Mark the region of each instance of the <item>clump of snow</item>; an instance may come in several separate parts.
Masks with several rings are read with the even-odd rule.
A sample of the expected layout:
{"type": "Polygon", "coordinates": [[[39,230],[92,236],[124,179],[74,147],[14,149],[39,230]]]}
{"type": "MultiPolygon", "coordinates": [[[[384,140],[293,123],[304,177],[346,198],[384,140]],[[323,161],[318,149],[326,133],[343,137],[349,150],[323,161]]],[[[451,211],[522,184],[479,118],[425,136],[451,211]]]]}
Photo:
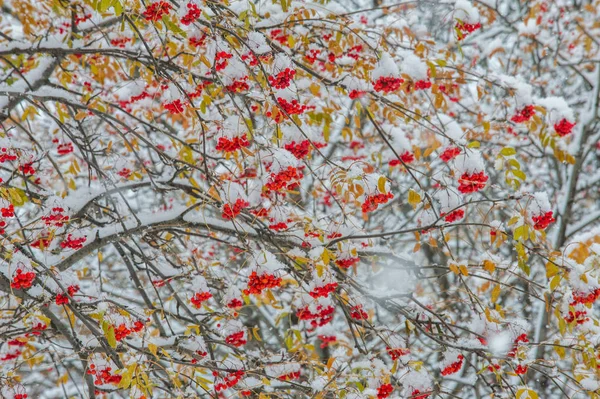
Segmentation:
{"type": "Polygon", "coordinates": [[[460,174],[465,173],[471,174],[480,172],[485,170],[485,165],[482,157],[480,151],[472,150],[467,152],[459,154],[454,160],[454,165],[457,170],[460,174]]]}
{"type": "Polygon", "coordinates": [[[267,53],[271,51],[271,49],[267,43],[265,36],[259,32],[253,31],[248,34],[248,39],[247,44],[256,54],[261,55],[267,53]]]}
{"type": "Polygon", "coordinates": [[[480,21],[480,16],[479,11],[470,1],[466,0],[457,0],[454,7],[455,9],[454,18],[466,23],[474,24],[480,21]]]}
{"type": "Polygon", "coordinates": [[[388,52],[383,53],[376,67],[372,72],[372,80],[377,81],[381,77],[399,77],[400,73],[398,66],[388,52]]]}

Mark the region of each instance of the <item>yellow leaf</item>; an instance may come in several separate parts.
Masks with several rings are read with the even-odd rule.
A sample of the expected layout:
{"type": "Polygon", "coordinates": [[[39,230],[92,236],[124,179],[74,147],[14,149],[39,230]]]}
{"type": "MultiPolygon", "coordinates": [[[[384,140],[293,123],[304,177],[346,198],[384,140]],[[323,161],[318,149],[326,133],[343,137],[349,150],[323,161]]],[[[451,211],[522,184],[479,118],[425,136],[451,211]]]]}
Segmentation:
{"type": "Polygon", "coordinates": [[[490,260],[484,260],[483,262],[483,266],[484,270],[489,271],[487,272],[492,273],[494,272],[496,267],[495,263],[490,260]]]}
{"type": "Polygon", "coordinates": [[[56,385],[59,386],[62,384],[63,384],[67,383],[68,379],[68,374],[64,374],[57,380],[56,385]]]}
{"type": "Polygon", "coordinates": [[[329,251],[326,249],[324,249],[322,254],[321,257],[325,265],[328,265],[331,259],[329,251]]]}
{"type": "Polygon", "coordinates": [[[494,290],[493,288],[491,298],[492,303],[496,303],[498,299],[501,292],[501,288],[499,284],[497,284],[494,286],[494,290]]]}
{"type": "Polygon", "coordinates": [[[450,263],[449,268],[454,274],[458,275],[460,272],[458,266],[455,264],[451,264],[450,263]]]}
{"type": "Polygon", "coordinates": [[[380,176],[378,180],[378,188],[381,193],[386,194],[386,190],[385,188],[387,180],[384,176],[380,176]]]}
{"type": "Polygon", "coordinates": [[[103,321],[102,322],[102,329],[104,333],[105,338],[106,338],[108,343],[112,348],[116,348],[117,344],[115,333],[114,326],[105,320],[103,321]]]}
{"type": "Polygon", "coordinates": [[[515,399],[538,399],[538,394],[533,390],[526,387],[517,390],[516,393],[515,399]]]}
{"type": "Polygon", "coordinates": [[[218,192],[214,186],[211,186],[208,191],[208,194],[213,198],[219,201],[222,201],[220,196],[218,192]]]}
{"type": "Polygon", "coordinates": [[[468,276],[468,270],[466,266],[464,265],[460,265],[459,269],[460,269],[461,274],[465,275],[463,276],[468,276]]]}
{"type": "Polygon", "coordinates": [[[559,274],[560,273],[560,269],[552,262],[548,262],[546,265],[546,274],[547,278],[550,278],[559,274]]]}
{"type": "Polygon", "coordinates": [[[413,209],[416,209],[416,207],[421,201],[421,196],[415,191],[411,189],[409,191],[408,200],[409,204],[413,206],[413,209]]]}
{"type": "Polygon", "coordinates": [[[148,343],[148,348],[151,353],[156,357],[157,357],[157,352],[158,348],[156,344],[150,343],[148,343]]]}
{"type": "Polygon", "coordinates": [[[255,327],[253,328],[252,329],[252,333],[254,337],[257,341],[261,342],[262,340],[258,332],[259,327],[255,327]]]}

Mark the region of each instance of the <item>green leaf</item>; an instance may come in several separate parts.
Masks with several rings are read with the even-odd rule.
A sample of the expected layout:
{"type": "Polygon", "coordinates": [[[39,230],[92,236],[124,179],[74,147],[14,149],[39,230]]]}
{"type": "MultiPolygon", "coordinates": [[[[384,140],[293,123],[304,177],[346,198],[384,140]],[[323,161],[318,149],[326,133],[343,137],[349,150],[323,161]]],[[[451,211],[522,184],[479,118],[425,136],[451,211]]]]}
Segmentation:
{"type": "Polygon", "coordinates": [[[98,3],[97,11],[102,12],[106,12],[111,5],[113,0],[101,0],[100,3],[98,3]]]}
{"type": "Polygon", "coordinates": [[[167,15],[163,15],[162,20],[168,30],[172,31],[172,32],[181,36],[185,38],[187,36],[186,32],[181,29],[180,27],[173,23],[167,15]]]}
{"type": "Polygon", "coordinates": [[[510,147],[506,147],[501,150],[500,154],[504,156],[511,156],[516,154],[516,150],[514,148],[510,147]]]}
{"type": "Polygon", "coordinates": [[[111,348],[116,348],[117,344],[115,333],[114,326],[105,320],[103,320],[102,323],[102,329],[104,333],[104,335],[107,340],[107,341],[111,348]]]}
{"type": "Polygon", "coordinates": [[[526,180],[526,174],[520,170],[516,169],[518,170],[513,170],[511,171],[514,176],[524,181],[526,180]]]}

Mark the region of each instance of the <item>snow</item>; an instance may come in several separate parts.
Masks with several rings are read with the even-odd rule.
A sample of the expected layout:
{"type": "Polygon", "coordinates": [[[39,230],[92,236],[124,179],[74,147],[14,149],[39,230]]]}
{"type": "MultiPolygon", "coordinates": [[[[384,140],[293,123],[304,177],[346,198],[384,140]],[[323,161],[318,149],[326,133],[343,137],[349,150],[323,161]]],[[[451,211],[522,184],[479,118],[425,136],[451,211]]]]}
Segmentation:
{"type": "Polygon", "coordinates": [[[400,73],[398,65],[396,63],[389,53],[383,53],[376,67],[372,72],[372,81],[377,81],[381,77],[399,77],[400,73]]]}
{"type": "Polygon", "coordinates": [[[454,14],[454,18],[466,23],[474,24],[480,21],[480,17],[479,12],[477,8],[473,5],[471,1],[465,0],[457,0],[454,6],[455,10],[454,14]]]}
{"type": "Polygon", "coordinates": [[[400,70],[404,73],[410,76],[413,80],[417,81],[422,80],[429,80],[427,75],[429,68],[425,62],[415,54],[411,52],[406,51],[401,53],[402,59],[400,70]]]}
{"type": "Polygon", "coordinates": [[[260,55],[265,54],[271,51],[271,49],[267,44],[265,36],[259,32],[253,31],[248,33],[247,40],[248,38],[247,44],[252,50],[255,54],[260,55]]]}
{"type": "Polygon", "coordinates": [[[485,166],[480,152],[476,150],[468,150],[468,151],[459,155],[455,158],[453,162],[455,167],[459,172],[461,174],[466,173],[471,174],[480,172],[485,170],[485,166]]]}

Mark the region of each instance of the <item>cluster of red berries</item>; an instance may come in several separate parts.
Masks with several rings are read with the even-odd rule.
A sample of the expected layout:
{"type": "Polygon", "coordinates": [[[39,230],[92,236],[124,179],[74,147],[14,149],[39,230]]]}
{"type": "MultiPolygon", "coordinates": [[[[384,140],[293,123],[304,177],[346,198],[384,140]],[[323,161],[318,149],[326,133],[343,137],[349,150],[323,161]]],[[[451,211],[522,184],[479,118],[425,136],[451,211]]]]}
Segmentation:
{"type": "Polygon", "coordinates": [[[31,247],[42,249],[45,249],[49,247],[52,240],[52,237],[48,236],[47,233],[43,233],[43,235],[39,238],[30,244],[31,247]]]}
{"type": "Polygon", "coordinates": [[[141,331],[143,329],[144,325],[141,321],[137,320],[138,321],[135,321],[132,328],[128,328],[124,323],[122,323],[116,328],[115,329],[115,340],[120,341],[125,338],[132,333],[141,331]]]}
{"type": "Polygon", "coordinates": [[[511,120],[512,121],[516,123],[522,123],[528,121],[533,117],[535,113],[535,109],[533,105],[528,105],[523,108],[517,112],[517,114],[512,117],[511,120]]]}
{"type": "Polygon", "coordinates": [[[416,389],[412,391],[411,396],[412,399],[427,399],[432,394],[423,394],[417,389],[416,389]]]}
{"type": "Polygon", "coordinates": [[[195,90],[192,92],[188,92],[187,95],[192,99],[198,98],[202,95],[203,89],[211,84],[211,82],[205,81],[204,82],[197,85],[195,90]]]}
{"type": "Polygon", "coordinates": [[[68,248],[76,250],[83,248],[83,244],[86,240],[86,236],[85,236],[78,238],[73,238],[71,234],[67,234],[69,235],[61,242],[60,246],[64,249],[68,248]]]}
{"type": "Polygon", "coordinates": [[[33,271],[27,272],[23,272],[22,268],[18,268],[15,275],[14,275],[10,285],[14,289],[27,289],[31,287],[34,279],[35,279],[36,275],[33,271]]]}
{"type": "Polygon", "coordinates": [[[270,191],[278,191],[286,188],[290,189],[297,181],[303,178],[303,174],[296,168],[292,166],[288,166],[287,168],[282,170],[278,174],[271,173],[270,177],[270,181],[265,184],[266,189],[270,191]]]}
{"type": "Polygon", "coordinates": [[[338,283],[334,282],[332,283],[327,283],[326,285],[313,288],[313,289],[309,294],[310,296],[314,298],[323,297],[328,297],[330,293],[334,292],[336,289],[338,285],[338,283]]]}
{"type": "Polygon", "coordinates": [[[461,32],[461,36],[460,34],[458,38],[459,41],[463,39],[471,33],[475,31],[476,30],[481,28],[481,23],[471,24],[466,23],[458,22],[455,27],[461,32]]]}
{"type": "Polygon", "coordinates": [[[347,56],[353,58],[353,59],[358,60],[359,57],[360,59],[361,54],[360,54],[363,50],[363,46],[361,45],[356,45],[347,50],[346,53],[347,56]]]}
{"type": "Polygon", "coordinates": [[[409,164],[415,161],[415,157],[413,153],[409,151],[406,151],[400,155],[400,159],[394,159],[390,161],[389,162],[389,166],[393,167],[398,166],[402,164],[409,164]]]}
{"type": "Polygon", "coordinates": [[[302,104],[296,99],[289,101],[279,96],[277,99],[278,104],[290,115],[301,114],[308,110],[313,108],[303,104],[302,104]]]}
{"type": "Polygon", "coordinates": [[[15,340],[8,341],[7,344],[10,346],[15,346],[22,347],[27,345],[27,343],[28,342],[17,339],[13,339],[15,340]]]}
{"type": "Polygon", "coordinates": [[[128,179],[131,175],[134,172],[128,168],[123,168],[123,169],[116,173],[120,176],[126,179],[128,179]]]}
{"type": "Polygon", "coordinates": [[[248,284],[248,288],[243,290],[244,294],[247,295],[253,294],[256,295],[260,295],[264,289],[269,289],[278,287],[281,285],[282,279],[281,277],[276,277],[271,274],[265,273],[258,275],[256,271],[253,271],[249,278],[248,284]]]}
{"type": "Polygon", "coordinates": [[[20,350],[16,350],[15,352],[11,352],[7,353],[1,358],[0,359],[2,361],[8,361],[13,360],[18,358],[22,353],[20,350]]]}
{"type": "Polygon", "coordinates": [[[314,328],[326,325],[333,320],[335,309],[333,306],[322,307],[322,305],[318,305],[314,314],[307,306],[298,310],[296,314],[300,320],[305,320],[309,321],[314,330],[314,328]]]}
{"type": "Polygon", "coordinates": [[[19,170],[25,175],[34,175],[35,173],[36,172],[32,162],[28,163],[25,163],[19,166],[19,170]]]}
{"type": "Polygon", "coordinates": [[[3,163],[9,161],[13,161],[17,160],[17,156],[14,152],[14,150],[5,147],[1,147],[3,148],[0,148],[0,163],[3,163]]]}
{"type": "Polygon", "coordinates": [[[364,203],[362,205],[362,212],[365,213],[371,212],[377,209],[379,204],[383,204],[389,202],[387,201],[391,199],[395,196],[391,193],[383,194],[384,193],[380,193],[367,196],[364,203]]]}
{"type": "Polygon", "coordinates": [[[575,321],[576,321],[577,324],[582,324],[590,320],[587,316],[587,311],[583,310],[584,311],[574,311],[576,312],[571,311],[570,310],[568,314],[564,319],[567,323],[571,323],[575,321]]]}
{"type": "Polygon", "coordinates": [[[593,304],[600,296],[600,288],[598,288],[586,294],[584,293],[573,293],[573,302],[571,302],[571,306],[575,306],[577,304],[593,304]]]}
{"type": "Polygon", "coordinates": [[[484,171],[470,174],[465,172],[459,179],[459,184],[458,191],[464,194],[468,193],[472,193],[483,189],[486,185],[489,178],[484,171]]]}
{"type": "Polygon", "coordinates": [[[324,348],[327,347],[331,344],[337,342],[337,337],[335,336],[318,335],[318,339],[322,341],[321,345],[320,343],[320,348],[324,348]]]}
{"type": "Polygon", "coordinates": [[[145,91],[141,93],[141,94],[133,96],[128,100],[123,101],[119,101],[118,103],[121,108],[128,109],[129,107],[128,108],[129,105],[146,98],[150,98],[152,96],[147,92],[145,91]]]}
{"type": "MultiPolygon", "coordinates": [[[[244,370],[236,370],[238,371],[229,372],[227,376],[223,378],[223,383],[215,383],[215,390],[218,391],[225,390],[234,386],[238,383],[245,374],[244,370]]],[[[217,371],[214,371],[213,374],[214,378],[219,376],[217,371]]]]}
{"type": "Polygon", "coordinates": [[[198,292],[200,293],[195,293],[195,294],[190,300],[194,307],[198,309],[201,308],[203,302],[206,301],[212,297],[212,294],[209,292],[198,292]]]}
{"type": "Polygon", "coordinates": [[[507,354],[508,357],[514,358],[516,355],[518,349],[518,345],[521,343],[528,343],[529,341],[526,333],[522,333],[524,334],[519,335],[514,341],[512,349],[507,354]]]}
{"type": "Polygon", "coordinates": [[[392,385],[388,383],[387,384],[383,384],[377,388],[377,398],[380,399],[384,399],[390,396],[394,389],[392,385]]]}
{"type": "Polygon", "coordinates": [[[176,115],[182,113],[184,110],[184,106],[181,100],[177,99],[173,101],[172,102],[163,104],[163,107],[167,110],[168,110],[170,114],[176,115]]]}
{"type": "Polygon", "coordinates": [[[305,140],[297,144],[295,141],[290,142],[292,143],[285,144],[284,148],[293,154],[297,159],[301,159],[308,155],[308,154],[310,150],[310,142],[307,140],[305,140]]]}
{"type": "Polygon", "coordinates": [[[272,29],[269,34],[271,38],[272,39],[278,42],[283,45],[287,45],[288,41],[288,37],[285,33],[284,34],[282,29],[272,29]]]}
{"type": "Polygon", "coordinates": [[[123,37],[121,38],[117,38],[113,39],[110,41],[111,45],[117,47],[121,48],[125,48],[126,46],[132,39],[127,37],[123,37]]]}
{"type": "Polygon", "coordinates": [[[74,149],[73,144],[69,142],[70,143],[66,143],[60,144],[57,146],[57,151],[59,155],[66,155],[74,151],[74,149]]]}
{"type": "Polygon", "coordinates": [[[227,303],[227,307],[231,309],[237,309],[242,307],[243,305],[243,303],[241,299],[237,298],[233,298],[227,303]]]}
{"type": "Polygon", "coordinates": [[[68,296],[64,294],[60,293],[57,294],[55,299],[55,303],[58,305],[62,305],[70,303],[69,302],[69,296],[74,297],[73,296],[81,289],[78,285],[72,285],[67,287],[68,296]]]}
{"type": "Polygon", "coordinates": [[[226,343],[230,344],[236,347],[239,347],[246,344],[247,342],[244,336],[244,331],[240,331],[229,335],[225,338],[226,343]]]}
{"type": "Polygon", "coordinates": [[[305,59],[311,64],[312,64],[317,60],[319,55],[320,55],[321,51],[320,49],[309,49],[307,53],[305,55],[305,59]]]}
{"type": "Polygon", "coordinates": [[[440,159],[444,162],[448,162],[453,159],[461,153],[461,149],[458,147],[448,147],[440,155],[440,159]]]}
{"type": "Polygon", "coordinates": [[[247,82],[248,77],[246,76],[244,77],[233,81],[233,83],[227,86],[226,87],[226,88],[229,92],[236,93],[244,92],[248,90],[249,90],[250,86],[247,82]]]}
{"type": "Polygon", "coordinates": [[[500,369],[500,365],[498,364],[492,364],[488,366],[488,370],[491,372],[493,372],[500,369]]]}
{"type": "Polygon", "coordinates": [[[441,213],[440,215],[442,218],[443,216],[445,221],[451,223],[461,219],[464,217],[465,211],[462,209],[458,209],[454,211],[453,211],[448,214],[441,213]]]}
{"type": "Polygon", "coordinates": [[[221,71],[227,67],[228,63],[228,59],[232,58],[234,56],[233,55],[224,51],[218,51],[215,56],[215,62],[214,60],[215,70],[217,71],[221,71]]]}
{"type": "Polygon", "coordinates": [[[283,89],[289,87],[296,73],[295,69],[290,68],[286,68],[281,71],[275,76],[268,76],[268,80],[271,86],[277,89],[283,89]]]}
{"type": "Polygon", "coordinates": [[[354,89],[350,91],[349,94],[350,99],[356,99],[362,97],[362,96],[367,93],[364,91],[354,89]]]}
{"type": "Polygon", "coordinates": [[[554,124],[554,128],[558,135],[562,137],[566,136],[570,134],[571,134],[572,130],[575,125],[575,123],[573,123],[569,122],[566,118],[564,118],[556,124],[554,124]]]}
{"type": "Polygon", "coordinates": [[[404,82],[403,78],[389,77],[382,77],[384,76],[378,78],[376,82],[374,82],[374,87],[375,91],[380,92],[388,93],[397,91],[404,82]]]}
{"type": "Polygon", "coordinates": [[[365,320],[369,318],[368,313],[363,310],[363,306],[364,305],[361,304],[354,306],[350,309],[350,317],[355,320],[365,320]]]}
{"type": "Polygon", "coordinates": [[[395,348],[393,349],[389,347],[386,347],[387,352],[394,361],[403,356],[410,354],[410,350],[405,348],[395,348]]]}
{"type": "Polygon", "coordinates": [[[287,373],[276,378],[281,381],[287,381],[296,379],[300,378],[301,372],[299,369],[298,371],[287,373]]]}
{"type": "Polygon", "coordinates": [[[515,369],[515,373],[518,375],[523,375],[527,373],[528,367],[529,366],[524,366],[519,364],[515,369]]]}
{"type": "Polygon", "coordinates": [[[463,364],[464,358],[465,357],[461,354],[460,353],[457,357],[457,361],[454,362],[444,368],[441,372],[442,375],[445,376],[458,372],[461,368],[463,364]]]}
{"type": "Polygon", "coordinates": [[[198,37],[194,36],[189,37],[188,42],[191,46],[196,47],[201,47],[205,44],[207,37],[205,34],[201,34],[203,35],[198,37]]]}
{"type": "Polygon", "coordinates": [[[241,148],[250,146],[250,143],[247,138],[246,133],[241,136],[230,139],[226,137],[220,137],[217,144],[216,149],[217,151],[230,152],[234,152],[241,148]]]}
{"type": "Polygon", "coordinates": [[[348,269],[354,265],[359,263],[360,259],[359,257],[349,257],[351,258],[340,259],[336,260],[335,263],[338,267],[346,269],[348,269]]]}
{"type": "Polygon", "coordinates": [[[268,226],[270,230],[277,231],[283,231],[287,229],[288,229],[288,227],[287,223],[283,222],[278,222],[276,223],[271,224],[268,226]]]}
{"type": "Polygon", "coordinates": [[[96,385],[109,384],[113,384],[117,385],[121,382],[122,376],[117,374],[111,374],[112,367],[107,367],[102,370],[97,370],[95,365],[92,363],[87,371],[87,374],[95,376],[94,384],[96,385]]]}
{"type": "MultiPolygon", "coordinates": [[[[5,208],[0,208],[0,212],[1,216],[5,218],[9,218],[14,217],[14,206],[13,204],[9,204],[9,206],[5,208]]],[[[0,234],[4,234],[5,232],[4,228],[5,228],[7,224],[4,220],[0,220],[0,234]]]]}
{"type": "Polygon", "coordinates": [[[64,209],[60,207],[54,207],[49,216],[42,216],[41,218],[47,226],[61,227],[70,220],[68,215],[64,215],[64,209]]]}
{"type": "Polygon", "coordinates": [[[190,3],[187,4],[188,11],[187,12],[180,20],[183,25],[189,25],[199,18],[201,14],[201,10],[199,8],[196,4],[190,2],[190,3]]]}
{"type": "Polygon", "coordinates": [[[167,15],[170,11],[172,6],[168,1],[161,0],[153,3],[143,12],[143,15],[147,21],[158,21],[162,19],[163,15],[167,15]]]}
{"type": "Polygon", "coordinates": [[[237,199],[235,203],[231,207],[231,204],[225,204],[223,207],[222,217],[227,220],[233,219],[239,215],[242,209],[247,208],[250,204],[246,201],[242,199],[237,199]]]}
{"type": "Polygon", "coordinates": [[[29,396],[25,393],[14,394],[14,399],[27,399],[28,397],[29,396]]]}
{"type": "Polygon", "coordinates": [[[414,86],[415,88],[415,90],[423,90],[431,88],[432,84],[429,80],[420,80],[416,82],[414,86]]]}
{"type": "Polygon", "coordinates": [[[542,214],[535,216],[532,217],[532,221],[534,222],[534,229],[537,230],[543,230],[547,228],[551,223],[555,222],[555,218],[554,220],[552,211],[549,211],[542,214]]]}
{"type": "Polygon", "coordinates": [[[259,61],[253,53],[249,52],[250,53],[244,54],[241,57],[242,61],[246,62],[249,66],[253,67],[258,65],[259,61]]]}

